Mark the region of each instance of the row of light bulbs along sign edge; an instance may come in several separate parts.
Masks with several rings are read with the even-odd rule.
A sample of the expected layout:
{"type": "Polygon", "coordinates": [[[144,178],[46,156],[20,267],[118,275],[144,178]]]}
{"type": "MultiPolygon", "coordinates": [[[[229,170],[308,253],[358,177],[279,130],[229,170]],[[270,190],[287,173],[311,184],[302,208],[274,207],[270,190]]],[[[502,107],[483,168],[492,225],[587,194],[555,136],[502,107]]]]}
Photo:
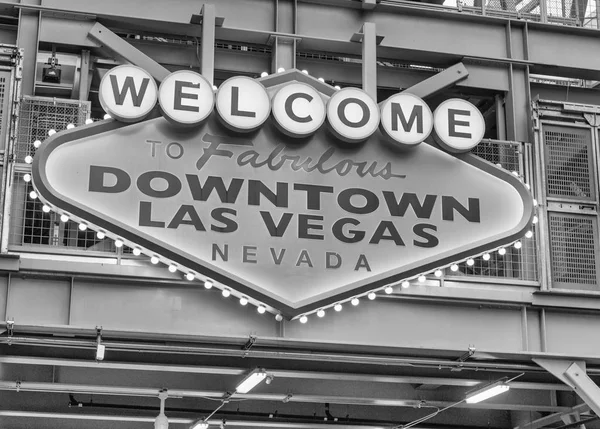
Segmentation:
{"type": "MultiPolygon", "coordinates": [[[[141,248],[132,243],[127,243],[121,238],[99,229],[82,219],[76,219],[67,212],[58,212],[60,216],[60,221],[65,222],[72,220],[78,222],[80,230],[85,231],[88,227],[96,231],[98,239],[110,238],[114,240],[115,246],[119,248],[126,244],[132,248],[132,253],[136,256],[143,254],[149,256],[152,264],[157,264],[161,262],[166,265],[171,273],[182,272],[187,280],[192,281],[197,279],[202,280],[201,276],[186,268],[179,266],[166,258],[141,248]]],[[[359,306],[360,298],[367,297],[370,301],[377,298],[376,292],[382,291],[386,294],[393,294],[393,285],[399,285],[403,288],[408,288],[412,280],[422,284],[426,282],[428,272],[420,275],[411,277],[399,282],[364,293],[317,310],[300,315],[295,318],[302,323],[307,323],[309,316],[315,314],[321,318],[325,316],[327,310],[332,308],[337,312],[342,310],[343,304],[350,303],[354,306],[359,306]]],[[[239,295],[240,305],[245,306],[250,303],[256,306],[258,313],[263,314],[267,312],[274,314],[277,321],[281,322],[284,318],[278,310],[243,295],[239,295]]],[[[459,271],[458,263],[464,262],[469,266],[474,266],[474,257],[480,256],[487,262],[490,258],[490,251],[479,255],[474,255],[470,258],[458,261],[448,266],[440,267],[433,271],[433,276],[438,279],[442,277],[444,268],[449,268],[453,272],[459,271]]],[[[210,278],[204,278],[204,288],[209,289],[215,286],[221,289],[222,295],[226,298],[237,293],[225,285],[217,284],[210,278]]],[[[43,212],[48,213],[52,211],[51,207],[44,201],[43,212]]],[[[514,248],[518,249],[522,247],[522,241],[518,240],[513,243],[514,248]]],[[[33,199],[39,198],[37,193],[34,189],[28,196],[33,199]]],[[[32,164],[33,158],[29,155],[25,157],[26,164],[32,164]]],[[[28,173],[23,176],[25,182],[31,182],[31,175],[28,173]]],[[[506,247],[496,249],[501,256],[505,255],[506,247]]],[[[525,238],[532,238],[534,232],[530,230],[525,234],[525,238]]],[[[36,140],[33,145],[37,150],[43,142],[36,140]]],[[[47,132],[50,137],[55,134],[56,130],[52,129],[47,132]]],[[[535,214],[532,221],[535,225],[539,219],[535,214]]],[[[521,178],[518,172],[513,170],[512,174],[521,178]]],[[[94,121],[88,118],[85,124],[90,124],[94,121]]],[[[66,128],[71,129],[75,125],[69,124],[66,128]]],[[[110,119],[110,115],[105,115],[103,119],[110,119]]],[[[534,206],[538,207],[537,202],[534,198],[534,206]]],[[[501,163],[496,165],[501,168],[501,163]]],[[[525,183],[526,188],[530,186],[525,183]]]]}

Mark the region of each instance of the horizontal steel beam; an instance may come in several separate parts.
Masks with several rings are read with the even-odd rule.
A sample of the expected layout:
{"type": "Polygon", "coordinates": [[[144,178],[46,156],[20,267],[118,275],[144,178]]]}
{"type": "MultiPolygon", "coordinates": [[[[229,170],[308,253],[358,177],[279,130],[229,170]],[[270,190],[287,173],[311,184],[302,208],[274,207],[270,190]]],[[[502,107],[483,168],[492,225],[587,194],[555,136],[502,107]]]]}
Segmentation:
{"type": "MultiPolygon", "coordinates": [[[[153,388],[146,388],[58,383],[0,381],[0,390],[9,391],[21,391],[49,393],[93,394],[98,395],[144,397],[157,397],[161,387],[153,388]]],[[[346,405],[394,407],[420,407],[424,405],[420,399],[400,399],[314,395],[294,394],[291,397],[287,394],[269,394],[255,393],[239,394],[235,393],[235,398],[243,400],[300,403],[328,403],[346,405]]],[[[457,408],[520,411],[561,412],[568,411],[569,407],[530,404],[512,404],[487,402],[475,404],[470,404],[447,401],[426,401],[427,407],[445,408],[451,405],[457,408]]],[[[221,399],[226,396],[226,392],[182,389],[169,389],[169,396],[187,398],[206,398],[221,399]]]]}
{"type": "Polygon", "coordinates": [[[570,411],[551,414],[532,421],[526,424],[517,426],[513,429],[538,429],[557,423],[562,422],[562,417],[569,415],[573,413],[585,413],[590,411],[589,405],[585,404],[580,404],[571,408],[570,411]]]}
{"type": "MultiPolygon", "coordinates": [[[[214,374],[230,376],[240,376],[247,373],[247,368],[217,367],[211,366],[154,364],[83,360],[33,357],[23,356],[0,356],[0,364],[36,365],[66,367],[102,369],[135,371],[172,372],[190,374],[214,374]]],[[[413,376],[395,376],[375,374],[359,374],[312,371],[273,370],[267,368],[268,372],[276,378],[293,379],[343,381],[354,381],[374,383],[411,384],[422,384],[467,387],[472,387],[482,383],[482,380],[475,379],[413,376]]],[[[563,384],[551,383],[511,382],[511,389],[538,390],[548,390],[552,391],[559,390],[570,391],[569,387],[563,384]]]]}

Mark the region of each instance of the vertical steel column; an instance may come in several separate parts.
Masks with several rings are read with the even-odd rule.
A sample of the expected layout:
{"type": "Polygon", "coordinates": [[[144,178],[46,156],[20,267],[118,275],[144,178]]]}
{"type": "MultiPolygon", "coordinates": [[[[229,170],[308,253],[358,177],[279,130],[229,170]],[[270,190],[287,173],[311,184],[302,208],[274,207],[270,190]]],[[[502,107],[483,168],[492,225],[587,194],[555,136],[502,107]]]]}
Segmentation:
{"type": "Polygon", "coordinates": [[[212,84],[214,84],[215,40],[215,26],[216,14],[214,5],[210,4],[204,4],[202,10],[202,28],[201,51],[201,74],[212,84]]]}
{"type": "Polygon", "coordinates": [[[23,74],[21,88],[23,95],[34,95],[35,77],[39,38],[39,32],[41,16],[41,12],[23,9],[19,9],[19,22],[17,40],[18,47],[23,50],[23,74]]]}
{"type": "Polygon", "coordinates": [[[363,90],[367,93],[377,102],[377,52],[376,29],[376,23],[366,22],[363,24],[362,35],[362,84],[363,90]]]}
{"type": "Polygon", "coordinates": [[[91,80],[91,58],[89,50],[83,50],[81,54],[81,61],[79,82],[78,95],[78,99],[82,101],[87,101],[89,96],[89,92],[91,80]]]}
{"type": "MultiPolygon", "coordinates": [[[[293,37],[273,36],[271,40],[273,48],[272,51],[272,72],[276,72],[280,67],[286,70],[296,68],[296,46],[297,40],[293,37]]],[[[275,32],[292,34],[296,34],[297,30],[297,0],[274,0],[274,22],[275,32]]]]}

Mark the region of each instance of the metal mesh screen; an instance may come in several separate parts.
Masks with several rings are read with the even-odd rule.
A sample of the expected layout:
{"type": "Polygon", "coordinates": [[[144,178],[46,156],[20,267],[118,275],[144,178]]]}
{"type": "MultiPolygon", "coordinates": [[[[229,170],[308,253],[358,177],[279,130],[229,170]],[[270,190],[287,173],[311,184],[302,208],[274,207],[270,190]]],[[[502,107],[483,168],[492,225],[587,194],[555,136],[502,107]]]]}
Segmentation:
{"type": "Polygon", "coordinates": [[[596,199],[595,185],[593,177],[593,161],[591,135],[591,130],[564,126],[545,125],[543,130],[546,158],[546,189],[548,197],[595,201],[596,199]]]}
{"type": "Polygon", "coordinates": [[[112,240],[106,238],[102,240],[96,238],[95,232],[90,230],[80,231],[77,223],[72,221],[61,222],[58,213],[45,213],[42,209],[43,205],[40,200],[31,198],[30,194],[33,189],[30,182],[24,181],[24,173],[16,173],[14,177],[11,212],[11,220],[9,240],[9,246],[20,246],[44,248],[50,253],[59,248],[103,252],[115,252],[116,249],[112,240]]]}
{"type": "MultiPolygon", "coordinates": [[[[469,267],[466,263],[460,263],[457,273],[447,269],[446,276],[466,276],[505,278],[533,281],[538,281],[538,258],[536,240],[536,233],[532,239],[522,239],[522,249],[516,249],[508,246],[504,255],[491,251],[489,260],[485,260],[481,257],[474,258],[475,264],[469,267]]],[[[472,153],[509,171],[515,171],[523,176],[523,166],[522,147],[520,143],[489,140],[481,143],[473,149],[472,153]]]]}
{"type": "Polygon", "coordinates": [[[573,289],[579,289],[598,290],[598,233],[596,217],[563,213],[549,212],[550,247],[553,279],[553,287],[573,289]]]}
{"type": "Polygon", "coordinates": [[[21,101],[17,131],[16,135],[15,156],[17,162],[22,162],[27,155],[33,155],[34,149],[33,143],[36,139],[42,141],[48,137],[48,130],[53,129],[59,131],[65,129],[69,123],[76,125],[82,125],[89,116],[91,106],[90,102],[73,100],[60,100],[51,98],[39,97],[31,97],[25,96],[21,101]]]}

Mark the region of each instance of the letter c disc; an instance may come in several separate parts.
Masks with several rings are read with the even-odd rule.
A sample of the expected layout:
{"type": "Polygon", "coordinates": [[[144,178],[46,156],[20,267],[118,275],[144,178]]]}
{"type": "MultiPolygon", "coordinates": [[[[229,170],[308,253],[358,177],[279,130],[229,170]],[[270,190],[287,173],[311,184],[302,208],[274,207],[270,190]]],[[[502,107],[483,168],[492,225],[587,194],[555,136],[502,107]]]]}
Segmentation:
{"type": "Polygon", "coordinates": [[[311,86],[303,83],[291,83],[281,88],[275,95],[272,101],[272,114],[279,129],[284,133],[292,137],[306,137],[316,132],[325,121],[325,105],[321,97],[320,93],[311,86]]]}

